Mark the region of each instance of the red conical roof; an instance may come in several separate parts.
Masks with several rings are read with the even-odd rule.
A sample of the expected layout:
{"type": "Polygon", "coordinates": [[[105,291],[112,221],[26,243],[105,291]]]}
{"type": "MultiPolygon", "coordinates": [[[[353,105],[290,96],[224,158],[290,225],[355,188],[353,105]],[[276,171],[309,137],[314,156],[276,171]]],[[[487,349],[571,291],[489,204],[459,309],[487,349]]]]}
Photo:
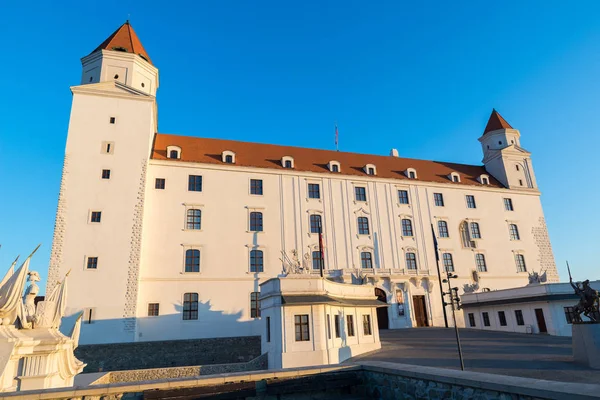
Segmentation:
{"type": "Polygon", "coordinates": [[[123,24],[91,53],[101,50],[106,50],[121,51],[140,55],[143,58],[151,64],[152,64],[151,60],[138,37],[128,21],[123,24]]]}
{"type": "Polygon", "coordinates": [[[489,132],[501,129],[513,129],[511,125],[494,109],[493,110],[486,126],[483,135],[489,132]]]}

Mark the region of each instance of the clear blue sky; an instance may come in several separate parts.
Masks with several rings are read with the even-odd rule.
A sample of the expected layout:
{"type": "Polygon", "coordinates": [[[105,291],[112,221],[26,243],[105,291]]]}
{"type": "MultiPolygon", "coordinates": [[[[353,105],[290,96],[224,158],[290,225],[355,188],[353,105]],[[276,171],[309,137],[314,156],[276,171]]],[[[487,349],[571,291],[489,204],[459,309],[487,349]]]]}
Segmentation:
{"type": "Polygon", "coordinates": [[[32,264],[46,279],[71,101],[70,85],[80,84],[80,61],[128,18],[161,74],[158,96],[160,132],[334,149],[333,123],[338,121],[341,150],[383,155],[398,147],[401,156],[475,164],[482,162],[478,140],[493,106],[522,134],[521,144],[531,152],[557,264],[563,280],[567,279],[565,259],[569,260],[576,279],[599,279],[598,259],[600,255],[598,206],[597,153],[600,147],[598,113],[600,86],[600,1],[406,2],[302,1],[215,1],[182,2],[174,1],[35,2],[4,2],[0,7],[0,35],[3,39],[0,73],[2,80],[0,103],[0,269],[2,274],[16,254],[25,255],[39,243],[43,245],[32,264]]]}

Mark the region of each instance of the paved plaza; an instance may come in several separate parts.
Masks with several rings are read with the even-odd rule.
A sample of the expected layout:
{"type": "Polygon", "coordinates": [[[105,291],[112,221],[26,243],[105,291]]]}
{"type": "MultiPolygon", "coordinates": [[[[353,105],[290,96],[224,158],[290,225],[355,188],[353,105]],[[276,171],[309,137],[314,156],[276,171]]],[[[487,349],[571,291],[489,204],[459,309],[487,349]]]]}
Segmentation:
{"type": "MultiPolygon", "coordinates": [[[[559,381],[592,383],[600,384],[600,370],[593,370],[572,362],[571,338],[542,335],[533,335],[465,329],[460,329],[460,334],[464,360],[466,370],[473,371],[559,381]]],[[[382,349],[374,352],[352,358],[350,362],[371,361],[382,361],[454,369],[460,369],[454,329],[436,328],[412,328],[414,329],[380,330],[382,349]]]]}

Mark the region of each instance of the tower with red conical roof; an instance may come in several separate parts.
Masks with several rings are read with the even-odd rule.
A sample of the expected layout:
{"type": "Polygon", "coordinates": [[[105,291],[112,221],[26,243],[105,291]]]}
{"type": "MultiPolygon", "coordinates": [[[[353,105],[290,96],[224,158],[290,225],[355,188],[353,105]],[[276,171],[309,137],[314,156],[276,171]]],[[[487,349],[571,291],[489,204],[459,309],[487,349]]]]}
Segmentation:
{"type": "Polygon", "coordinates": [[[153,64],[148,54],[130,23],[127,21],[122,25],[88,55],[81,59],[83,67],[81,85],[112,81],[116,81],[147,94],[155,95],[159,85],[158,76],[158,70],[153,64]]]}
{"type": "Polygon", "coordinates": [[[537,190],[537,185],[531,160],[531,153],[520,146],[520,132],[514,128],[494,109],[491,114],[482,136],[479,139],[482,145],[484,157],[483,162],[487,171],[504,185],[508,188],[529,189],[537,190]]]}

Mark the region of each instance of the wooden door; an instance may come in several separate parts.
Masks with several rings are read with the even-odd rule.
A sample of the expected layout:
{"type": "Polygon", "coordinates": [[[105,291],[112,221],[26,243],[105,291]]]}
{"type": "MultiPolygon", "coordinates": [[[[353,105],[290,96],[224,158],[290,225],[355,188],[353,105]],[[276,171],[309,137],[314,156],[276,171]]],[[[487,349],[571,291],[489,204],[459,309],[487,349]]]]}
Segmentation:
{"type": "MultiPolygon", "coordinates": [[[[378,329],[388,329],[389,327],[388,307],[378,307],[377,310],[378,325],[378,329]]],[[[387,303],[387,297],[384,291],[378,288],[375,288],[375,294],[378,300],[387,303]]]]}
{"type": "Polygon", "coordinates": [[[547,329],[543,312],[543,309],[539,308],[540,309],[535,309],[535,313],[539,330],[540,333],[547,333],[547,329]]]}
{"type": "Polygon", "coordinates": [[[429,326],[428,324],[427,311],[425,299],[425,296],[421,295],[413,296],[413,301],[414,313],[417,325],[417,327],[425,327],[429,326]]]}

